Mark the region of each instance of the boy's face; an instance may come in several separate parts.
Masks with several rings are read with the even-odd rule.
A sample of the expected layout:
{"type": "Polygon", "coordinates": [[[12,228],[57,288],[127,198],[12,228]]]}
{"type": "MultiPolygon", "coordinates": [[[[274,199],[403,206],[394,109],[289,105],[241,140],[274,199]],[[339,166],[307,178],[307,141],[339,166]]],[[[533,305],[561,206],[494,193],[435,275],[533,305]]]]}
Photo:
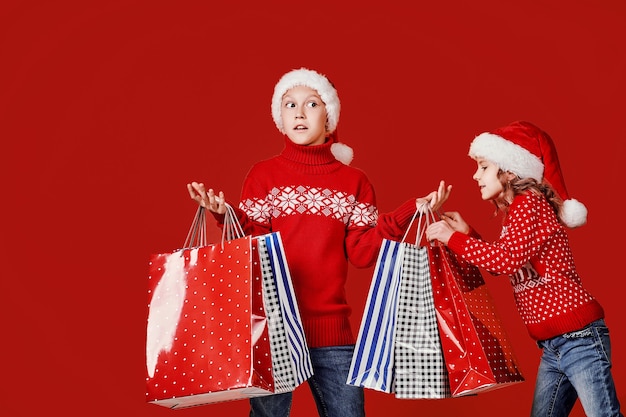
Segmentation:
{"type": "Polygon", "coordinates": [[[300,145],[311,146],[323,144],[326,139],[326,126],[327,118],[326,107],[316,90],[310,88],[305,86],[297,86],[290,89],[283,95],[281,103],[281,117],[285,133],[292,142],[300,145]]]}

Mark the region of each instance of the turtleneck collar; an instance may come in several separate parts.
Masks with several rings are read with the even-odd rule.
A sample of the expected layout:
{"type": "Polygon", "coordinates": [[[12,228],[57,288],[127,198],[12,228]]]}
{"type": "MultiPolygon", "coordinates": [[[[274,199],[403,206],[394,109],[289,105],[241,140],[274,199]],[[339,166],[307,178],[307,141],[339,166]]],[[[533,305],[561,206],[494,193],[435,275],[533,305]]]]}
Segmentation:
{"type": "Polygon", "coordinates": [[[308,173],[324,173],[333,171],[341,167],[343,164],[337,160],[331,151],[332,140],[328,140],[324,144],[312,146],[306,146],[295,144],[285,135],[285,147],[280,155],[288,164],[292,165],[299,170],[304,170],[308,173]]]}

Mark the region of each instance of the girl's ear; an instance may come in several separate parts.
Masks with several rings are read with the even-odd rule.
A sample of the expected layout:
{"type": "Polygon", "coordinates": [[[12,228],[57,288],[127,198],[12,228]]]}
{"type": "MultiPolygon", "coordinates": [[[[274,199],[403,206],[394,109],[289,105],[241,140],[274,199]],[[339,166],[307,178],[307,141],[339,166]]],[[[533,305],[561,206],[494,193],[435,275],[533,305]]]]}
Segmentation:
{"type": "Polygon", "coordinates": [[[506,171],[505,174],[505,178],[508,183],[517,177],[517,175],[509,171],[506,171]]]}

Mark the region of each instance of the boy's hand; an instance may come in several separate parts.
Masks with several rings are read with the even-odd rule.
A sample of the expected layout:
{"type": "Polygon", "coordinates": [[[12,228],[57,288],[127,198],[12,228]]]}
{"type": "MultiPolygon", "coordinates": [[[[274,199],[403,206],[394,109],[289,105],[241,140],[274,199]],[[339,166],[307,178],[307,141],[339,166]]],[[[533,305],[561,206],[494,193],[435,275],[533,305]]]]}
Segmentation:
{"type": "Polygon", "coordinates": [[[192,183],[186,185],[189,192],[190,197],[201,206],[212,212],[220,214],[226,214],[226,209],[224,193],[220,191],[218,195],[215,194],[213,189],[209,189],[208,193],[203,183],[192,182],[192,183]]]}
{"type": "Polygon", "coordinates": [[[449,197],[452,189],[452,185],[446,186],[445,181],[441,180],[439,186],[437,190],[432,192],[426,196],[416,200],[416,207],[419,209],[423,204],[429,203],[430,209],[434,212],[438,211],[444,203],[449,197]]]}

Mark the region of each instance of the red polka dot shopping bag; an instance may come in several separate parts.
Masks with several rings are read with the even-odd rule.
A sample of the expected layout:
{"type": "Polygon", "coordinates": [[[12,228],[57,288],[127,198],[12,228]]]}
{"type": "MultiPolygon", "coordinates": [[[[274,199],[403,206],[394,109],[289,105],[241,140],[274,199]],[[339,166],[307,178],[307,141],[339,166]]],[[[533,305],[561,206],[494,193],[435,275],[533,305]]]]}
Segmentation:
{"type": "Polygon", "coordinates": [[[502,323],[495,310],[493,301],[479,270],[454,256],[448,249],[440,245],[428,246],[433,292],[441,336],[441,341],[453,396],[461,396],[502,387],[519,382],[524,381],[502,323]]]}
{"type": "Polygon", "coordinates": [[[275,233],[260,237],[244,236],[231,207],[227,214],[221,244],[206,245],[206,222],[204,209],[200,207],[182,249],[169,253],[152,255],[149,265],[149,298],[146,343],[146,398],[148,402],[170,408],[181,408],[289,391],[294,389],[312,374],[309,354],[304,337],[279,234],[275,233]]]}
{"type": "Polygon", "coordinates": [[[453,397],[468,395],[495,389],[524,381],[511,345],[480,270],[457,256],[442,244],[429,244],[425,245],[428,252],[429,267],[443,353],[449,377],[451,392],[453,397]]]}

